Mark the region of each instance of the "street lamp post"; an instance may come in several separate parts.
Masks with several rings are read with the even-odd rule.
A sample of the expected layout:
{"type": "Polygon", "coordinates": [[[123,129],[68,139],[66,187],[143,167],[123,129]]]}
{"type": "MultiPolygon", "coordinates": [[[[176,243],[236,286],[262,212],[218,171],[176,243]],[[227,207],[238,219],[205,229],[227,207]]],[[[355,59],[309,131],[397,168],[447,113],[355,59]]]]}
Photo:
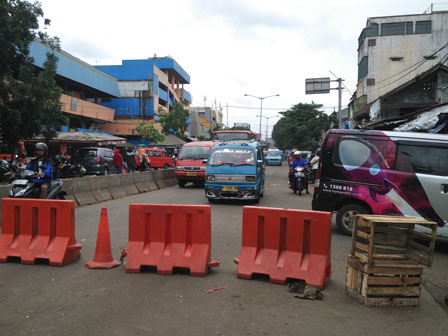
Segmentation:
{"type": "Polygon", "coordinates": [[[248,94],[244,94],[244,96],[254,97],[255,98],[260,99],[260,120],[259,129],[260,137],[261,139],[262,129],[262,112],[263,100],[268,98],[273,97],[280,96],[280,94],[271,95],[271,96],[260,97],[248,94]]]}
{"type": "MultiPolygon", "coordinates": [[[[272,118],[276,118],[278,116],[271,116],[269,117],[261,117],[264,118],[266,121],[266,141],[268,141],[268,135],[269,133],[268,128],[269,128],[268,124],[268,120],[272,118]]],[[[255,117],[259,117],[258,115],[255,117]]]]}

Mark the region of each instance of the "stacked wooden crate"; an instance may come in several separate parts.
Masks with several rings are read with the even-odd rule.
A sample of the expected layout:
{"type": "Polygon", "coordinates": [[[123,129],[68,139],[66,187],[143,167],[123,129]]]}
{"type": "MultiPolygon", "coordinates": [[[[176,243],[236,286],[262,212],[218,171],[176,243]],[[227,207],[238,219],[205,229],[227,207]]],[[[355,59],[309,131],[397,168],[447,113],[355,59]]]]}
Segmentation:
{"type": "Polygon", "coordinates": [[[353,219],[353,230],[350,254],[348,258],[347,274],[345,292],[350,296],[365,306],[415,306],[420,304],[421,281],[424,266],[430,266],[433,258],[437,223],[411,217],[366,215],[356,215],[353,219]],[[426,228],[427,233],[415,230],[416,224],[426,228]]]}

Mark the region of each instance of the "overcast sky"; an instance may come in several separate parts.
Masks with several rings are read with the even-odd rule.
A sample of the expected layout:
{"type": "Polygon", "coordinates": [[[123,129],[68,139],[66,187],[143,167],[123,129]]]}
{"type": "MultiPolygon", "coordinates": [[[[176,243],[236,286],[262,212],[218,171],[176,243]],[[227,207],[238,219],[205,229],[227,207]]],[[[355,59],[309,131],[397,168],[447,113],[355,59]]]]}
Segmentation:
{"type": "MultiPolygon", "coordinates": [[[[123,59],[143,59],[155,56],[171,56],[191,76],[191,84],[184,86],[192,95],[192,106],[204,106],[204,96],[208,107],[216,102],[224,107],[224,123],[228,123],[225,105],[229,105],[228,118],[230,126],[235,122],[249,122],[253,131],[259,131],[260,99],[243,96],[247,93],[259,97],[281,94],[280,96],[265,99],[263,103],[263,117],[268,117],[269,133],[278,118],[278,112],[289,108],[298,103],[318,103],[324,105],[326,112],[337,108],[338,98],[336,89],[329,94],[305,95],[305,78],[328,77],[336,79],[329,71],[346,80],[344,84],[351,93],[355,91],[357,76],[357,40],[369,17],[411,14],[422,14],[432,2],[409,0],[315,0],[307,2],[296,0],[126,0],[41,0],[44,16],[52,21],[47,31],[52,36],[58,36],[61,40],[62,49],[92,65],[119,65],[123,59]]],[[[348,104],[351,94],[345,89],[342,98],[343,107],[348,104]]],[[[267,119],[262,119],[262,132],[265,137],[267,119]]]]}

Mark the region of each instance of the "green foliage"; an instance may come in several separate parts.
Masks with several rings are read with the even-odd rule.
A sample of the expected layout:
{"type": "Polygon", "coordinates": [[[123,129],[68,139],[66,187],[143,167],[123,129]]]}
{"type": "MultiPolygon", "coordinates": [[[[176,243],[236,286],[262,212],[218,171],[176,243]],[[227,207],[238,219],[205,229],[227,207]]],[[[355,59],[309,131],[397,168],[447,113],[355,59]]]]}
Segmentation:
{"type": "Polygon", "coordinates": [[[202,134],[198,136],[198,140],[200,141],[204,141],[205,140],[205,136],[202,134]]]}
{"type": "Polygon", "coordinates": [[[167,113],[160,116],[160,121],[162,125],[162,132],[166,134],[173,133],[181,137],[189,127],[187,120],[189,116],[189,110],[184,108],[184,102],[178,103],[179,102],[174,102],[171,110],[167,113]]]}
{"type": "Polygon", "coordinates": [[[155,129],[153,125],[145,125],[141,122],[136,128],[136,129],[142,136],[142,140],[153,140],[155,145],[157,142],[161,142],[165,140],[165,136],[162,135],[159,131],[155,129]]]}
{"type": "MultiPolygon", "coordinates": [[[[38,32],[38,18],[44,15],[38,2],[32,4],[28,2],[19,0],[0,0],[0,58],[0,138],[10,146],[10,150],[14,151],[14,145],[21,139],[28,139],[38,136],[42,136],[47,139],[54,137],[61,125],[66,124],[66,119],[62,113],[60,103],[61,90],[57,85],[55,80],[57,65],[57,56],[52,52],[47,53],[47,58],[42,71],[37,71],[32,64],[33,60],[29,55],[29,47],[33,39],[37,36],[52,49],[59,49],[59,41],[58,37],[50,38],[46,33],[38,32]]],[[[50,21],[46,19],[44,24],[48,25],[50,21]]]]}
{"type": "Polygon", "coordinates": [[[330,116],[318,110],[322,107],[322,105],[314,104],[305,104],[299,103],[287,111],[280,113],[284,116],[273,126],[272,136],[277,147],[283,150],[286,149],[298,148],[300,150],[314,150],[320,146],[320,139],[331,126],[334,121],[334,116],[330,116]]]}

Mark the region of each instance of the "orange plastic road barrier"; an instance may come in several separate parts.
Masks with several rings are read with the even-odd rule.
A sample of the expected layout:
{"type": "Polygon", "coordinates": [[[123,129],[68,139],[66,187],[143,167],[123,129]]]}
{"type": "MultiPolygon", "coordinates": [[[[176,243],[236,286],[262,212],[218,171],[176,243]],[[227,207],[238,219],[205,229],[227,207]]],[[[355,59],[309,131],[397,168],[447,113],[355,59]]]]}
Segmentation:
{"type": "Polygon", "coordinates": [[[110,235],[109,226],[108,221],[107,208],[103,207],[101,211],[101,214],[98,232],[95,253],[93,260],[90,261],[85,264],[86,267],[94,269],[109,269],[120,265],[120,262],[113,259],[111,248],[110,235]]]}
{"type": "Polygon", "coordinates": [[[331,268],[331,213],[324,212],[295,210],[244,206],[243,211],[242,245],[239,259],[235,258],[235,263],[238,264],[237,276],[241,278],[250,279],[254,273],[269,275],[271,283],[285,284],[288,279],[298,279],[305,280],[307,284],[313,285],[322,288],[326,286],[330,280],[331,268]]]}
{"type": "Polygon", "coordinates": [[[219,262],[211,260],[211,217],[210,206],[184,205],[130,204],[129,211],[129,239],[127,251],[123,251],[123,255],[127,255],[126,266],[126,272],[133,273],[139,273],[141,266],[156,266],[158,274],[172,274],[173,268],[190,268],[190,276],[206,276],[210,267],[219,266],[219,262]]]}
{"type": "Polygon", "coordinates": [[[76,243],[75,232],[75,216],[74,211],[75,205],[74,201],[2,198],[2,220],[0,240],[0,262],[6,262],[11,257],[17,257],[21,258],[21,263],[26,264],[34,264],[37,259],[48,259],[50,265],[55,266],[62,266],[77,260],[80,256],[81,245],[76,243]]]}

